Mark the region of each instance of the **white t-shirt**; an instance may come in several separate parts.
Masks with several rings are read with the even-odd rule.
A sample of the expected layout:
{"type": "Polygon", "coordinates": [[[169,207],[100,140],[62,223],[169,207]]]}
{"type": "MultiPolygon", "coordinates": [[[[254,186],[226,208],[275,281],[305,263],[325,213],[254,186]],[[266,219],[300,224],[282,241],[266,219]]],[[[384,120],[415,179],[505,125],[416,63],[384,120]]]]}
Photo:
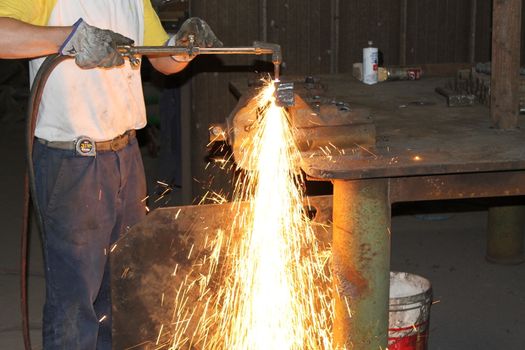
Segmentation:
{"type": "MultiPolygon", "coordinates": [[[[131,129],[140,129],[146,125],[146,114],[139,68],[132,68],[127,58],[124,66],[108,69],[98,68],[86,70],[79,68],[72,58],[59,64],[53,71],[46,84],[43,94],[35,133],[37,137],[50,141],[71,141],[80,136],[88,136],[97,141],[109,140],[131,129]]],[[[161,45],[166,41],[167,37],[151,7],[150,0],[31,0],[49,11],[48,19],[38,19],[48,26],[70,26],[81,17],[90,25],[120,33],[134,40],[136,45],[145,45],[145,36],[149,35],[148,45],[161,45]]],[[[32,82],[44,58],[30,61],[30,74],[32,82]]],[[[9,6],[0,5],[0,16],[19,17],[15,15],[9,16],[9,6]]],[[[17,18],[29,22],[27,18],[17,18]]],[[[17,4],[25,2],[16,0],[17,4]]]]}

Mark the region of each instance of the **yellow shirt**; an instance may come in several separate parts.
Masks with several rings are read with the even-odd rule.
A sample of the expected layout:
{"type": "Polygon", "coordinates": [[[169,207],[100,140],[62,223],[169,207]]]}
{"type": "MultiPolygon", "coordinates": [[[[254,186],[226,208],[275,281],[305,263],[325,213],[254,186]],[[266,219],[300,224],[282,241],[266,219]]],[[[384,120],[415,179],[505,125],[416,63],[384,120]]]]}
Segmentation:
{"type": "MultiPolygon", "coordinates": [[[[124,66],[110,69],[81,69],[71,60],[66,60],[56,67],[48,80],[43,94],[35,133],[37,137],[51,141],[71,141],[81,136],[88,136],[97,141],[109,140],[131,129],[140,129],[146,125],[146,114],[142,89],[140,70],[132,67],[127,60],[124,66]]],[[[61,26],[70,26],[81,17],[90,25],[120,33],[134,40],[136,45],[145,45],[160,46],[165,44],[168,37],[151,5],[150,0],[0,0],[0,16],[13,18],[36,25],[61,26]]],[[[32,80],[44,59],[35,59],[30,62],[30,75],[32,80]]]]}
{"type": "MultiPolygon", "coordinates": [[[[52,12],[58,0],[0,0],[0,17],[8,17],[20,20],[35,25],[47,25],[52,12]]],[[[157,15],[153,9],[150,0],[142,0],[144,8],[144,45],[149,46],[158,46],[162,45],[168,40],[168,36],[164,30],[157,15]]],[[[74,2],[74,0],[69,1],[74,2]]]]}

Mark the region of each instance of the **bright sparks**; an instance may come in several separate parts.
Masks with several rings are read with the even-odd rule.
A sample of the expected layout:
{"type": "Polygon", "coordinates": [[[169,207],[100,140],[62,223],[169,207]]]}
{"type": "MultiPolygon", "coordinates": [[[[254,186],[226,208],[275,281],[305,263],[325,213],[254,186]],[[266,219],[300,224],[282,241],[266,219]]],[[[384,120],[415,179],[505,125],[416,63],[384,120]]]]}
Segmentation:
{"type": "Polygon", "coordinates": [[[329,253],[320,246],[314,234],[310,221],[306,216],[302,191],[303,179],[297,170],[301,155],[293,142],[293,132],[284,109],[276,106],[273,96],[274,86],[271,81],[258,97],[256,111],[258,116],[255,126],[256,133],[245,146],[243,164],[249,164],[246,176],[238,179],[235,191],[235,218],[230,233],[220,231],[214,239],[207,240],[210,253],[201,264],[208,266],[205,274],[199,272],[200,277],[195,280],[186,279],[177,292],[177,309],[174,313],[174,334],[170,349],[237,349],[241,350],[278,349],[332,349],[331,330],[333,322],[332,282],[328,265],[329,253]],[[192,308],[187,302],[192,290],[199,290],[200,306],[192,308]]]}
{"type": "Polygon", "coordinates": [[[247,147],[245,163],[254,170],[238,189],[238,198],[250,204],[245,212],[240,211],[241,221],[246,223],[243,236],[235,243],[233,255],[235,261],[226,285],[220,326],[221,331],[217,333],[217,341],[222,349],[309,349],[330,348],[330,316],[322,310],[330,310],[329,298],[319,286],[327,282],[325,274],[325,261],[321,259],[315,236],[304,211],[300,188],[302,180],[296,173],[300,155],[293,141],[293,135],[284,109],[276,106],[273,100],[273,83],[260,94],[257,132],[247,147]]]}

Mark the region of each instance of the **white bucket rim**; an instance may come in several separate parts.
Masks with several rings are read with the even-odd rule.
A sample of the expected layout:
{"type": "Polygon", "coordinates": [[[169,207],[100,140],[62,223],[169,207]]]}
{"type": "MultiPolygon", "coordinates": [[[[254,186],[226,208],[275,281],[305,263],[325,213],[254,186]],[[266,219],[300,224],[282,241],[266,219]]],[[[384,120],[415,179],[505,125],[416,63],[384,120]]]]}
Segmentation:
{"type": "Polygon", "coordinates": [[[419,275],[406,272],[390,271],[390,289],[389,302],[390,306],[403,305],[403,308],[409,309],[419,307],[423,304],[427,304],[431,303],[432,297],[432,288],[429,280],[419,275]]]}

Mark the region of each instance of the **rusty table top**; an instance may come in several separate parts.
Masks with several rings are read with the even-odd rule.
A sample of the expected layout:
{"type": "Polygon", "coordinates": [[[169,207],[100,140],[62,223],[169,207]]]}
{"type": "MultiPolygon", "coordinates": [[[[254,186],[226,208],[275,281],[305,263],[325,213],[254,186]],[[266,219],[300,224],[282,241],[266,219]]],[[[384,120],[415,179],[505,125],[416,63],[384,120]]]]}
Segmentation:
{"type": "Polygon", "coordinates": [[[303,169],[311,177],[319,179],[356,179],[481,172],[525,169],[525,133],[521,130],[503,131],[492,128],[488,108],[478,104],[468,107],[447,107],[444,97],[435,92],[436,87],[445,85],[447,78],[426,78],[416,81],[385,82],[370,86],[361,83],[349,75],[320,76],[320,81],[326,88],[325,96],[347,103],[351,106],[369,108],[375,123],[377,132],[377,141],[375,147],[358,147],[342,152],[333,148],[332,152],[318,150],[303,153],[303,169]]]}

